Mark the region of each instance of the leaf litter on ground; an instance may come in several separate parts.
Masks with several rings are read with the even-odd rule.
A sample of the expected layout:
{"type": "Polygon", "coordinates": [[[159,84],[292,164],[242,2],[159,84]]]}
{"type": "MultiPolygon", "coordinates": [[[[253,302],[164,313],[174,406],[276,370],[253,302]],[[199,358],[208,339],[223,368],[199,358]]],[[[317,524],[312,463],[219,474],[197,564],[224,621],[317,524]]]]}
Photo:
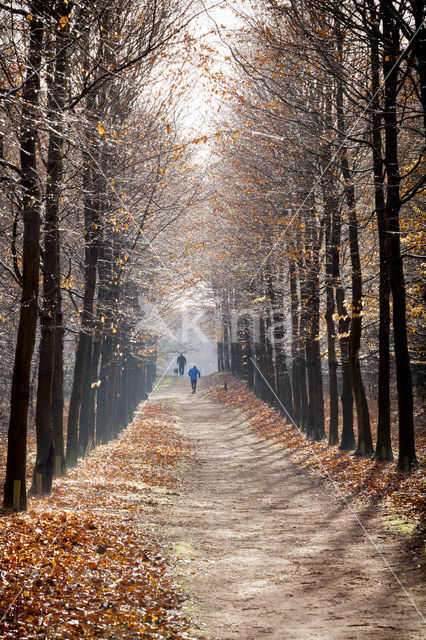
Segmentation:
{"type": "Polygon", "coordinates": [[[1,568],[0,575],[0,638],[30,640],[37,639],[73,640],[80,639],[125,640],[129,639],[186,640],[192,638],[190,623],[183,607],[186,597],[174,577],[174,559],[167,556],[161,534],[150,520],[150,506],[160,499],[167,499],[167,492],[176,492],[180,487],[179,467],[191,453],[180,435],[172,409],[166,403],[148,402],[118,439],[96,448],[64,477],[55,479],[51,496],[41,498],[30,498],[28,511],[21,513],[2,513],[0,519],[1,568]]]}

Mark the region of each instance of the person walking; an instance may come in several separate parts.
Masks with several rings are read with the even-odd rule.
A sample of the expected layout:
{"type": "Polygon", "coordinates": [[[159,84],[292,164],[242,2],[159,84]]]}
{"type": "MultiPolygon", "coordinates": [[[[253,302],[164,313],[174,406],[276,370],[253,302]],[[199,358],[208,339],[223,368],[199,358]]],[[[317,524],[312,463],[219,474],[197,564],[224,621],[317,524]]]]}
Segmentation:
{"type": "Polygon", "coordinates": [[[187,360],[183,354],[181,352],[177,359],[177,362],[179,370],[180,375],[184,375],[184,371],[187,360]]]}
{"type": "Polygon", "coordinates": [[[201,377],[201,374],[195,364],[192,364],[191,368],[189,369],[188,374],[191,380],[192,393],[195,394],[196,390],[197,382],[198,377],[201,377]]]}

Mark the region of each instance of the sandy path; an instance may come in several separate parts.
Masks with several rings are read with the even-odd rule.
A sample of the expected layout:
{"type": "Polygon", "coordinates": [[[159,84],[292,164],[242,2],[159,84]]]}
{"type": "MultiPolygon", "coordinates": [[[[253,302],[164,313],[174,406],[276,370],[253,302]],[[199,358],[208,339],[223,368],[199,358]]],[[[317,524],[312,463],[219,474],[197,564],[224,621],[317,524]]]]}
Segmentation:
{"type": "MultiPolygon", "coordinates": [[[[171,387],[151,397],[173,400],[180,417],[183,430],[196,453],[196,462],[185,470],[187,488],[184,495],[172,496],[172,503],[158,507],[154,516],[169,539],[175,541],[178,554],[184,557],[184,579],[192,600],[202,633],[211,639],[276,640],[320,638],[326,640],[364,638],[405,640],[425,637],[425,629],[418,614],[399,584],[384,567],[384,561],[368,540],[353,511],[337,502],[331,489],[296,467],[285,451],[257,438],[244,420],[231,409],[188,391],[189,382],[186,376],[174,380],[171,387]]],[[[375,523],[370,514],[358,511],[359,518],[378,544],[382,553],[418,605],[421,597],[417,563],[402,570],[395,540],[375,523]]]]}

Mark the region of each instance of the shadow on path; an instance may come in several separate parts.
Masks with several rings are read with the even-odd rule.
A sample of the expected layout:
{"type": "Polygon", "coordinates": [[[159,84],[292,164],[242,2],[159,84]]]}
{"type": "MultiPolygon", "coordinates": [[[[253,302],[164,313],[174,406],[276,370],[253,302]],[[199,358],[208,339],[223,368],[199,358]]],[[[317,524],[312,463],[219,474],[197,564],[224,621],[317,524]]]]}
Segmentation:
{"type": "Polygon", "coordinates": [[[359,638],[381,640],[410,640],[424,638],[424,628],[417,610],[422,595],[416,568],[400,556],[396,540],[379,525],[371,508],[363,511],[352,506],[343,506],[329,484],[295,466],[288,452],[267,440],[259,440],[240,414],[199,394],[191,395],[186,378],[175,378],[169,387],[151,397],[173,402],[179,415],[181,427],[194,453],[193,463],[185,469],[186,493],[159,509],[155,516],[182,556],[183,575],[195,606],[201,634],[215,640],[303,639],[346,640],[359,638]],[[385,567],[391,565],[398,579],[385,567]]]}

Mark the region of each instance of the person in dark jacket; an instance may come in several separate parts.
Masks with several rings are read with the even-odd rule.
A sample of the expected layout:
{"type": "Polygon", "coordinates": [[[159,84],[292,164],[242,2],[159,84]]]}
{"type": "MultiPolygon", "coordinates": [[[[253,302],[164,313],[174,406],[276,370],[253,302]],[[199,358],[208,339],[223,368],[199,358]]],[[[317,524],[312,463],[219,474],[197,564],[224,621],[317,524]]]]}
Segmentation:
{"type": "Polygon", "coordinates": [[[187,360],[183,354],[181,352],[177,359],[177,362],[179,370],[180,375],[184,375],[184,371],[187,360]]]}
{"type": "Polygon", "coordinates": [[[191,380],[192,393],[194,394],[196,392],[196,388],[197,382],[198,377],[201,377],[200,371],[198,369],[194,363],[189,370],[188,374],[191,380]]]}

